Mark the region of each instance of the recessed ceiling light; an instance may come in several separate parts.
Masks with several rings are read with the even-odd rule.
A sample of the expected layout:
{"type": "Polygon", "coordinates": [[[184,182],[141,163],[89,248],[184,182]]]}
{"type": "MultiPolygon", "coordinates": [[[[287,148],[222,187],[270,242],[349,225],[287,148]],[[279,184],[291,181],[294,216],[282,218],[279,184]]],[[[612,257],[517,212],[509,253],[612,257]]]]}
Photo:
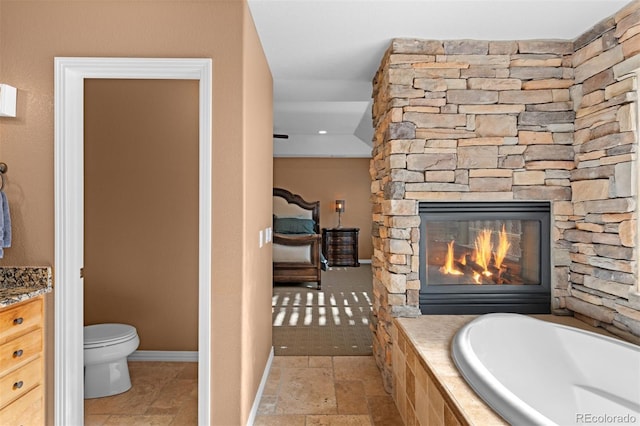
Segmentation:
{"type": "Polygon", "coordinates": [[[326,130],[319,130],[318,133],[319,134],[323,135],[328,133],[327,132],[326,130]]]}

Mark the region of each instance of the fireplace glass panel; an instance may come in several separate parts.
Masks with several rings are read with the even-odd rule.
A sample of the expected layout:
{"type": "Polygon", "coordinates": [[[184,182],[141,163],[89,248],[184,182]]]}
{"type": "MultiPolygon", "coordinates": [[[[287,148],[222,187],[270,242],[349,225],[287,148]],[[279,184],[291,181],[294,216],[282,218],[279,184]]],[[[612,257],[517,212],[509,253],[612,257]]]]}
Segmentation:
{"type": "Polygon", "coordinates": [[[458,202],[421,202],[419,206],[420,224],[419,256],[420,296],[419,303],[422,314],[481,314],[493,312],[550,313],[550,203],[542,201],[514,201],[458,202]]]}
{"type": "Polygon", "coordinates": [[[540,285],[540,222],[536,220],[503,219],[501,220],[430,220],[425,227],[425,255],[421,258],[426,260],[426,285],[540,285]]]}

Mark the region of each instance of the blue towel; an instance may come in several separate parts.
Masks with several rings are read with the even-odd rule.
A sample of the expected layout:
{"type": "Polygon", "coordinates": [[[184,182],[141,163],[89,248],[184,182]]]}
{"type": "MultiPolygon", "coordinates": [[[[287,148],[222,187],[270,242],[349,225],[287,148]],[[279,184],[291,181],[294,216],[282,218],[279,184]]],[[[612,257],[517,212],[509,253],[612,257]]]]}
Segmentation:
{"type": "Polygon", "coordinates": [[[8,200],[4,191],[0,191],[0,258],[2,258],[4,254],[3,248],[7,248],[11,246],[12,233],[11,230],[11,221],[8,200]]]}

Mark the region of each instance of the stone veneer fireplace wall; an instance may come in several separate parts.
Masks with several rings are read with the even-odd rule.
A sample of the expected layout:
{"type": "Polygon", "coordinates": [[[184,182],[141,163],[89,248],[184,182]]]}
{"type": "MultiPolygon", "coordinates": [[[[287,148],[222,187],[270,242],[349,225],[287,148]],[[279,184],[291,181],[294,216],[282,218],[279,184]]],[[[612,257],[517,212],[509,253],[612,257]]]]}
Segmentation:
{"type": "Polygon", "coordinates": [[[612,17],[601,22],[574,41],[450,41],[395,39],[387,51],[374,79],[373,97],[374,143],[371,165],[373,213],[373,314],[374,352],[388,390],[392,389],[391,340],[392,317],[419,316],[419,226],[418,205],[420,201],[548,200],[552,202],[551,281],[552,311],[557,314],[571,314],[639,344],[640,340],[640,300],[637,281],[637,74],[640,63],[640,3],[634,2],[612,17]]]}

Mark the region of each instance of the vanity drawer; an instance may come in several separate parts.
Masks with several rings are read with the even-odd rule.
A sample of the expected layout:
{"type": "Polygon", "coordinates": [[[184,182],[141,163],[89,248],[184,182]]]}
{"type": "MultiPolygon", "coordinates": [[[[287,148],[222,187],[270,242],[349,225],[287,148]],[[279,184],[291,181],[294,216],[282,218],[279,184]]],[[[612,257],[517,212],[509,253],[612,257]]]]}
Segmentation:
{"type": "Polygon", "coordinates": [[[0,425],[22,425],[27,426],[44,425],[44,403],[43,336],[44,305],[42,295],[35,298],[15,304],[0,310],[0,425]]]}
{"type": "Polygon", "coordinates": [[[33,328],[41,325],[43,319],[42,298],[40,297],[30,301],[18,304],[14,307],[8,308],[0,312],[0,344],[18,335],[26,332],[33,328]]]}
{"type": "Polygon", "coordinates": [[[44,395],[43,386],[38,386],[17,399],[10,406],[0,409],[0,425],[8,425],[37,426],[44,425],[44,395]]]}
{"type": "Polygon", "coordinates": [[[27,364],[11,372],[0,378],[0,407],[3,407],[13,401],[25,394],[31,389],[39,385],[42,374],[42,358],[38,357],[27,364]]]}
{"type": "Polygon", "coordinates": [[[42,351],[42,329],[36,329],[31,332],[10,341],[1,345],[0,346],[0,376],[28,360],[42,351]]]}

